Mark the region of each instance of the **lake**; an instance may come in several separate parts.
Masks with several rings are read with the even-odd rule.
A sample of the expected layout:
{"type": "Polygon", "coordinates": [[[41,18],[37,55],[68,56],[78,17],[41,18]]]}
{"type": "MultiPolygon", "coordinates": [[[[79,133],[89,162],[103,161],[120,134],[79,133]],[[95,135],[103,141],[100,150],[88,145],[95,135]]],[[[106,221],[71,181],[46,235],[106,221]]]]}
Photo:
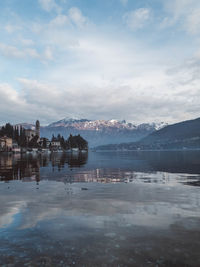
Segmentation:
{"type": "Polygon", "coordinates": [[[0,154],[0,266],[121,266],[200,266],[200,151],[139,151],[135,152],[97,152],[81,153],[26,154],[22,155],[0,154]]]}

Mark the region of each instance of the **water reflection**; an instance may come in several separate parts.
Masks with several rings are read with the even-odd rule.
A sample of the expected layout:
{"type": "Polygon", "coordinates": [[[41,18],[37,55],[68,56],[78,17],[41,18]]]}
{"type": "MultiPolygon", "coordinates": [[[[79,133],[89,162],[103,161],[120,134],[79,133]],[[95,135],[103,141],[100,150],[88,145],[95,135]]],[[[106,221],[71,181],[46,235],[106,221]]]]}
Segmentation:
{"type": "Polygon", "coordinates": [[[174,152],[154,152],[140,152],[126,152],[116,153],[118,152],[100,153],[63,153],[41,154],[28,154],[16,155],[0,154],[0,179],[3,181],[17,180],[30,181],[35,181],[38,183],[42,180],[54,180],[66,183],[81,182],[90,182],[113,183],[122,182],[129,183],[134,182],[153,183],[170,184],[181,183],[192,186],[200,186],[200,151],[174,152]]]}
{"type": "Polygon", "coordinates": [[[57,171],[55,172],[60,172],[67,167],[72,168],[79,168],[85,164],[86,164],[88,157],[87,153],[53,153],[49,154],[19,154],[15,155],[9,154],[0,154],[0,178],[2,181],[17,180],[30,181],[34,181],[38,182],[46,176],[41,177],[41,169],[47,169],[52,172],[57,171]]]}
{"type": "Polygon", "coordinates": [[[8,155],[0,154],[0,176],[2,180],[0,184],[0,266],[116,266],[160,266],[200,266],[200,197],[199,176],[200,172],[199,161],[199,152],[176,153],[146,152],[136,152],[110,153],[68,154],[8,155]]]}

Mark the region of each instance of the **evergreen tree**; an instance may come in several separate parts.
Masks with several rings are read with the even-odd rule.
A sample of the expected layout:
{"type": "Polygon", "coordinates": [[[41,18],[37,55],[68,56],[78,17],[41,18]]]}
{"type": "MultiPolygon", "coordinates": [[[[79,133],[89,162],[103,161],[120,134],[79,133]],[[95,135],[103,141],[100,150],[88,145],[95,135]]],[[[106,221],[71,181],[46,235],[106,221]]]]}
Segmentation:
{"type": "Polygon", "coordinates": [[[69,139],[68,137],[67,144],[69,149],[75,148],[79,148],[79,150],[86,149],[88,149],[88,143],[84,138],[79,135],[75,136],[72,136],[70,133],[69,139]]]}
{"type": "Polygon", "coordinates": [[[60,143],[62,148],[65,149],[66,149],[66,143],[64,138],[63,135],[60,139],[60,143]]]}
{"type": "Polygon", "coordinates": [[[29,141],[28,146],[32,148],[38,148],[39,146],[38,141],[39,137],[37,135],[35,136],[29,141]]]}
{"type": "Polygon", "coordinates": [[[18,127],[15,127],[14,130],[14,139],[18,144],[19,142],[19,134],[18,127]]]}
{"type": "Polygon", "coordinates": [[[43,148],[47,148],[47,139],[45,137],[43,143],[43,148]]]}
{"type": "Polygon", "coordinates": [[[59,133],[57,136],[57,140],[60,141],[61,141],[61,135],[59,133]]]}
{"type": "Polygon", "coordinates": [[[26,134],[25,133],[25,129],[22,127],[20,127],[20,134],[19,141],[19,145],[23,147],[27,147],[28,143],[27,142],[26,134]]]}
{"type": "Polygon", "coordinates": [[[6,136],[10,138],[13,138],[14,130],[13,131],[13,126],[9,123],[6,124],[6,125],[2,127],[0,131],[0,135],[1,137],[6,136]]]}

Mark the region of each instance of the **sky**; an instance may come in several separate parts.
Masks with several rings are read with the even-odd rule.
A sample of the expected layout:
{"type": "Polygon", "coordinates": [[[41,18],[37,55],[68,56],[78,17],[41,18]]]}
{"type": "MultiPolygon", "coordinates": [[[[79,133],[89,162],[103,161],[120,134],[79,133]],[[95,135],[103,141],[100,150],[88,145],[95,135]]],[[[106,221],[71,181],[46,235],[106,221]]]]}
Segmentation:
{"type": "Polygon", "coordinates": [[[199,117],[200,103],[200,0],[66,0],[2,0],[0,4],[0,123],[11,122],[11,123],[34,122],[37,118],[44,125],[66,117],[94,119],[112,119],[125,120],[137,124],[145,122],[164,122],[171,123],[199,117]]]}

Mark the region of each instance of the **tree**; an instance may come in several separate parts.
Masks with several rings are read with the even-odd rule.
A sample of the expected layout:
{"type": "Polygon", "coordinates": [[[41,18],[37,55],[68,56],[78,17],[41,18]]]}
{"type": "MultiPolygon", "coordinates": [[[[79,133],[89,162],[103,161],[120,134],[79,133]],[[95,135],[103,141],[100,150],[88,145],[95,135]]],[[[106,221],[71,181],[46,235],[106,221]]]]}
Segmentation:
{"type": "Polygon", "coordinates": [[[66,143],[64,138],[63,135],[60,139],[60,143],[62,148],[65,149],[66,149],[66,143]]]}
{"type": "Polygon", "coordinates": [[[43,148],[47,148],[47,139],[45,137],[43,140],[43,148]]]}
{"type": "Polygon", "coordinates": [[[22,127],[20,127],[20,133],[19,140],[18,144],[23,147],[27,147],[27,140],[25,132],[25,129],[22,127]]]}
{"type": "Polygon", "coordinates": [[[79,148],[79,150],[86,149],[88,149],[88,143],[84,138],[79,135],[75,136],[72,136],[70,133],[69,139],[68,137],[67,144],[69,149],[75,148],[79,148]]]}
{"type": "Polygon", "coordinates": [[[1,128],[0,132],[0,136],[6,136],[10,138],[13,138],[14,132],[13,126],[9,123],[6,124],[6,125],[1,128]]]}
{"type": "Polygon", "coordinates": [[[69,148],[72,149],[73,148],[77,148],[78,146],[78,144],[77,144],[75,139],[72,135],[71,133],[68,139],[69,148]]]}
{"type": "Polygon", "coordinates": [[[16,142],[19,143],[19,132],[17,127],[14,128],[14,133],[13,137],[16,142]]]}
{"type": "Polygon", "coordinates": [[[28,146],[32,148],[38,148],[39,146],[38,141],[39,137],[37,135],[35,136],[29,141],[28,146]]]}
{"type": "Polygon", "coordinates": [[[54,135],[53,133],[51,141],[55,141],[56,139],[54,135]]]}

